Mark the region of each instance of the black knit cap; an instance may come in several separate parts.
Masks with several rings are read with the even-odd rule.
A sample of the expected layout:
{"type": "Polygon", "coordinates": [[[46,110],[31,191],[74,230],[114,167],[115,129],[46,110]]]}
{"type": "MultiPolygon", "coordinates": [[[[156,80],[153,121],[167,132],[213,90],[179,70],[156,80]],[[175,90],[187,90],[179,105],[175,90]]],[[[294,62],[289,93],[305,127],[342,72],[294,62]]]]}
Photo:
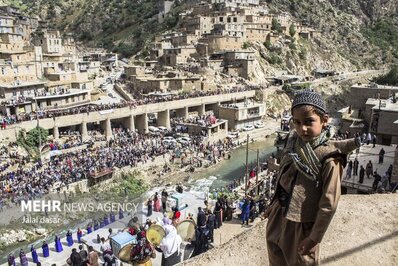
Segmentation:
{"type": "Polygon", "coordinates": [[[310,105],[315,107],[321,111],[325,113],[327,113],[327,109],[326,104],[321,95],[315,92],[307,90],[305,90],[295,94],[292,105],[292,111],[295,107],[303,105],[310,105]]]}

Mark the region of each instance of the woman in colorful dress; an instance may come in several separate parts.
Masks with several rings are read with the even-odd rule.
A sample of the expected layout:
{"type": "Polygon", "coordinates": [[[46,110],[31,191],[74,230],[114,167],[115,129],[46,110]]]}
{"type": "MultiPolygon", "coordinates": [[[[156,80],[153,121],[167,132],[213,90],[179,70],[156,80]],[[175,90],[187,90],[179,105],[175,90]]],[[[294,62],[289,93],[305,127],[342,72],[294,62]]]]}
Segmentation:
{"type": "Polygon", "coordinates": [[[31,249],[32,259],[34,263],[38,263],[39,262],[38,255],[33,245],[32,244],[31,249]]]}
{"type": "Polygon", "coordinates": [[[47,243],[45,242],[47,241],[43,241],[42,249],[43,251],[43,257],[49,257],[49,248],[47,243]]]}
{"type": "Polygon", "coordinates": [[[66,235],[67,243],[68,247],[71,247],[74,243],[73,239],[72,234],[70,231],[69,229],[66,235]]]}
{"type": "Polygon", "coordinates": [[[63,249],[61,241],[59,237],[57,235],[55,238],[55,248],[56,252],[60,253],[61,251],[62,253],[63,249]]]}

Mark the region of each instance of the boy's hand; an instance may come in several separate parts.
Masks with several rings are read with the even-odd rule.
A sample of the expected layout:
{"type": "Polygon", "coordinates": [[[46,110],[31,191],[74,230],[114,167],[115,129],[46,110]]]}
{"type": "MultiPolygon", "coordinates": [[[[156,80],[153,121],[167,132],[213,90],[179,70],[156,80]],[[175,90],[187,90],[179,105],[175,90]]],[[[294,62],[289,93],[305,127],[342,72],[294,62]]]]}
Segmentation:
{"type": "Polygon", "coordinates": [[[299,243],[298,248],[298,253],[301,255],[308,255],[315,252],[315,249],[318,244],[318,243],[315,242],[308,237],[299,243]]]}

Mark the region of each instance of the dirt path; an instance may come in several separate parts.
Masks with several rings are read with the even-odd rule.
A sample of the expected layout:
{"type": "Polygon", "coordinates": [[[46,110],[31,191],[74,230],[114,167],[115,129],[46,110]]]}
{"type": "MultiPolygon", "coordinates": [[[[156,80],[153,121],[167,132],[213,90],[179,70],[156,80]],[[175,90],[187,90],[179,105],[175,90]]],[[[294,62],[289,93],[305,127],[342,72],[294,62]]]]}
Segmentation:
{"type": "MultiPolygon", "coordinates": [[[[341,198],[338,209],[321,246],[321,265],[398,265],[398,256],[396,252],[398,248],[398,214],[395,209],[398,204],[398,194],[376,194],[372,195],[345,195],[341,198]]],[[[206,253],[187,261],[183,265],[195,266],[206,265],[268,265],[267,249],[265,239],[265,231],[266,221],[258,223],[249,230],[241,229],[241,233],[229,241],[217,247],[206,253]]],[[[220,230],[228,230],[230,226],[226,226],[220,230]]]]}

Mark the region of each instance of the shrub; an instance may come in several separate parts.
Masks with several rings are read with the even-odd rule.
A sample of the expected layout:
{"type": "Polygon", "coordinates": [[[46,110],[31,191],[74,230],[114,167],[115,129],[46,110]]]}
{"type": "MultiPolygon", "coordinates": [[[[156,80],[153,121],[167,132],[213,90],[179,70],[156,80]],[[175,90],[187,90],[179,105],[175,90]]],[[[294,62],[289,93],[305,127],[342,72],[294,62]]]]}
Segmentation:
{"type": "Polygon", "coordinates": [[[379,76],[372,80],[378,84],[385,85],[398,86],[398,65],[393,65],[389,72],[387,74],[379,76]]]}
{"type": "Polygon", "coordinates": [[[272,45],[270,41],[271,40],[266,40],[263,44],[267,49],[271,49],[272,45]]]}
{"type": "Polygon", "coordinates": [[[248,49],[250,46],[251,45],[247,42],[244,42],[242,46],[243,49],[248,49]]]}
{"type": "Polygon", "coordinates": [[[292,38],[296,33],[296,29],[294,25],[295,24],[291,24],[289,28],[289,33],[292,38]]]}
{"type": "Polygon", "coordinates": [[[274,53],[270,53],[267,59],[267,60],[269,63],[274,65],[275,64],[280,64],[282,63],[282,59],[276,54],[274,53]]]}

